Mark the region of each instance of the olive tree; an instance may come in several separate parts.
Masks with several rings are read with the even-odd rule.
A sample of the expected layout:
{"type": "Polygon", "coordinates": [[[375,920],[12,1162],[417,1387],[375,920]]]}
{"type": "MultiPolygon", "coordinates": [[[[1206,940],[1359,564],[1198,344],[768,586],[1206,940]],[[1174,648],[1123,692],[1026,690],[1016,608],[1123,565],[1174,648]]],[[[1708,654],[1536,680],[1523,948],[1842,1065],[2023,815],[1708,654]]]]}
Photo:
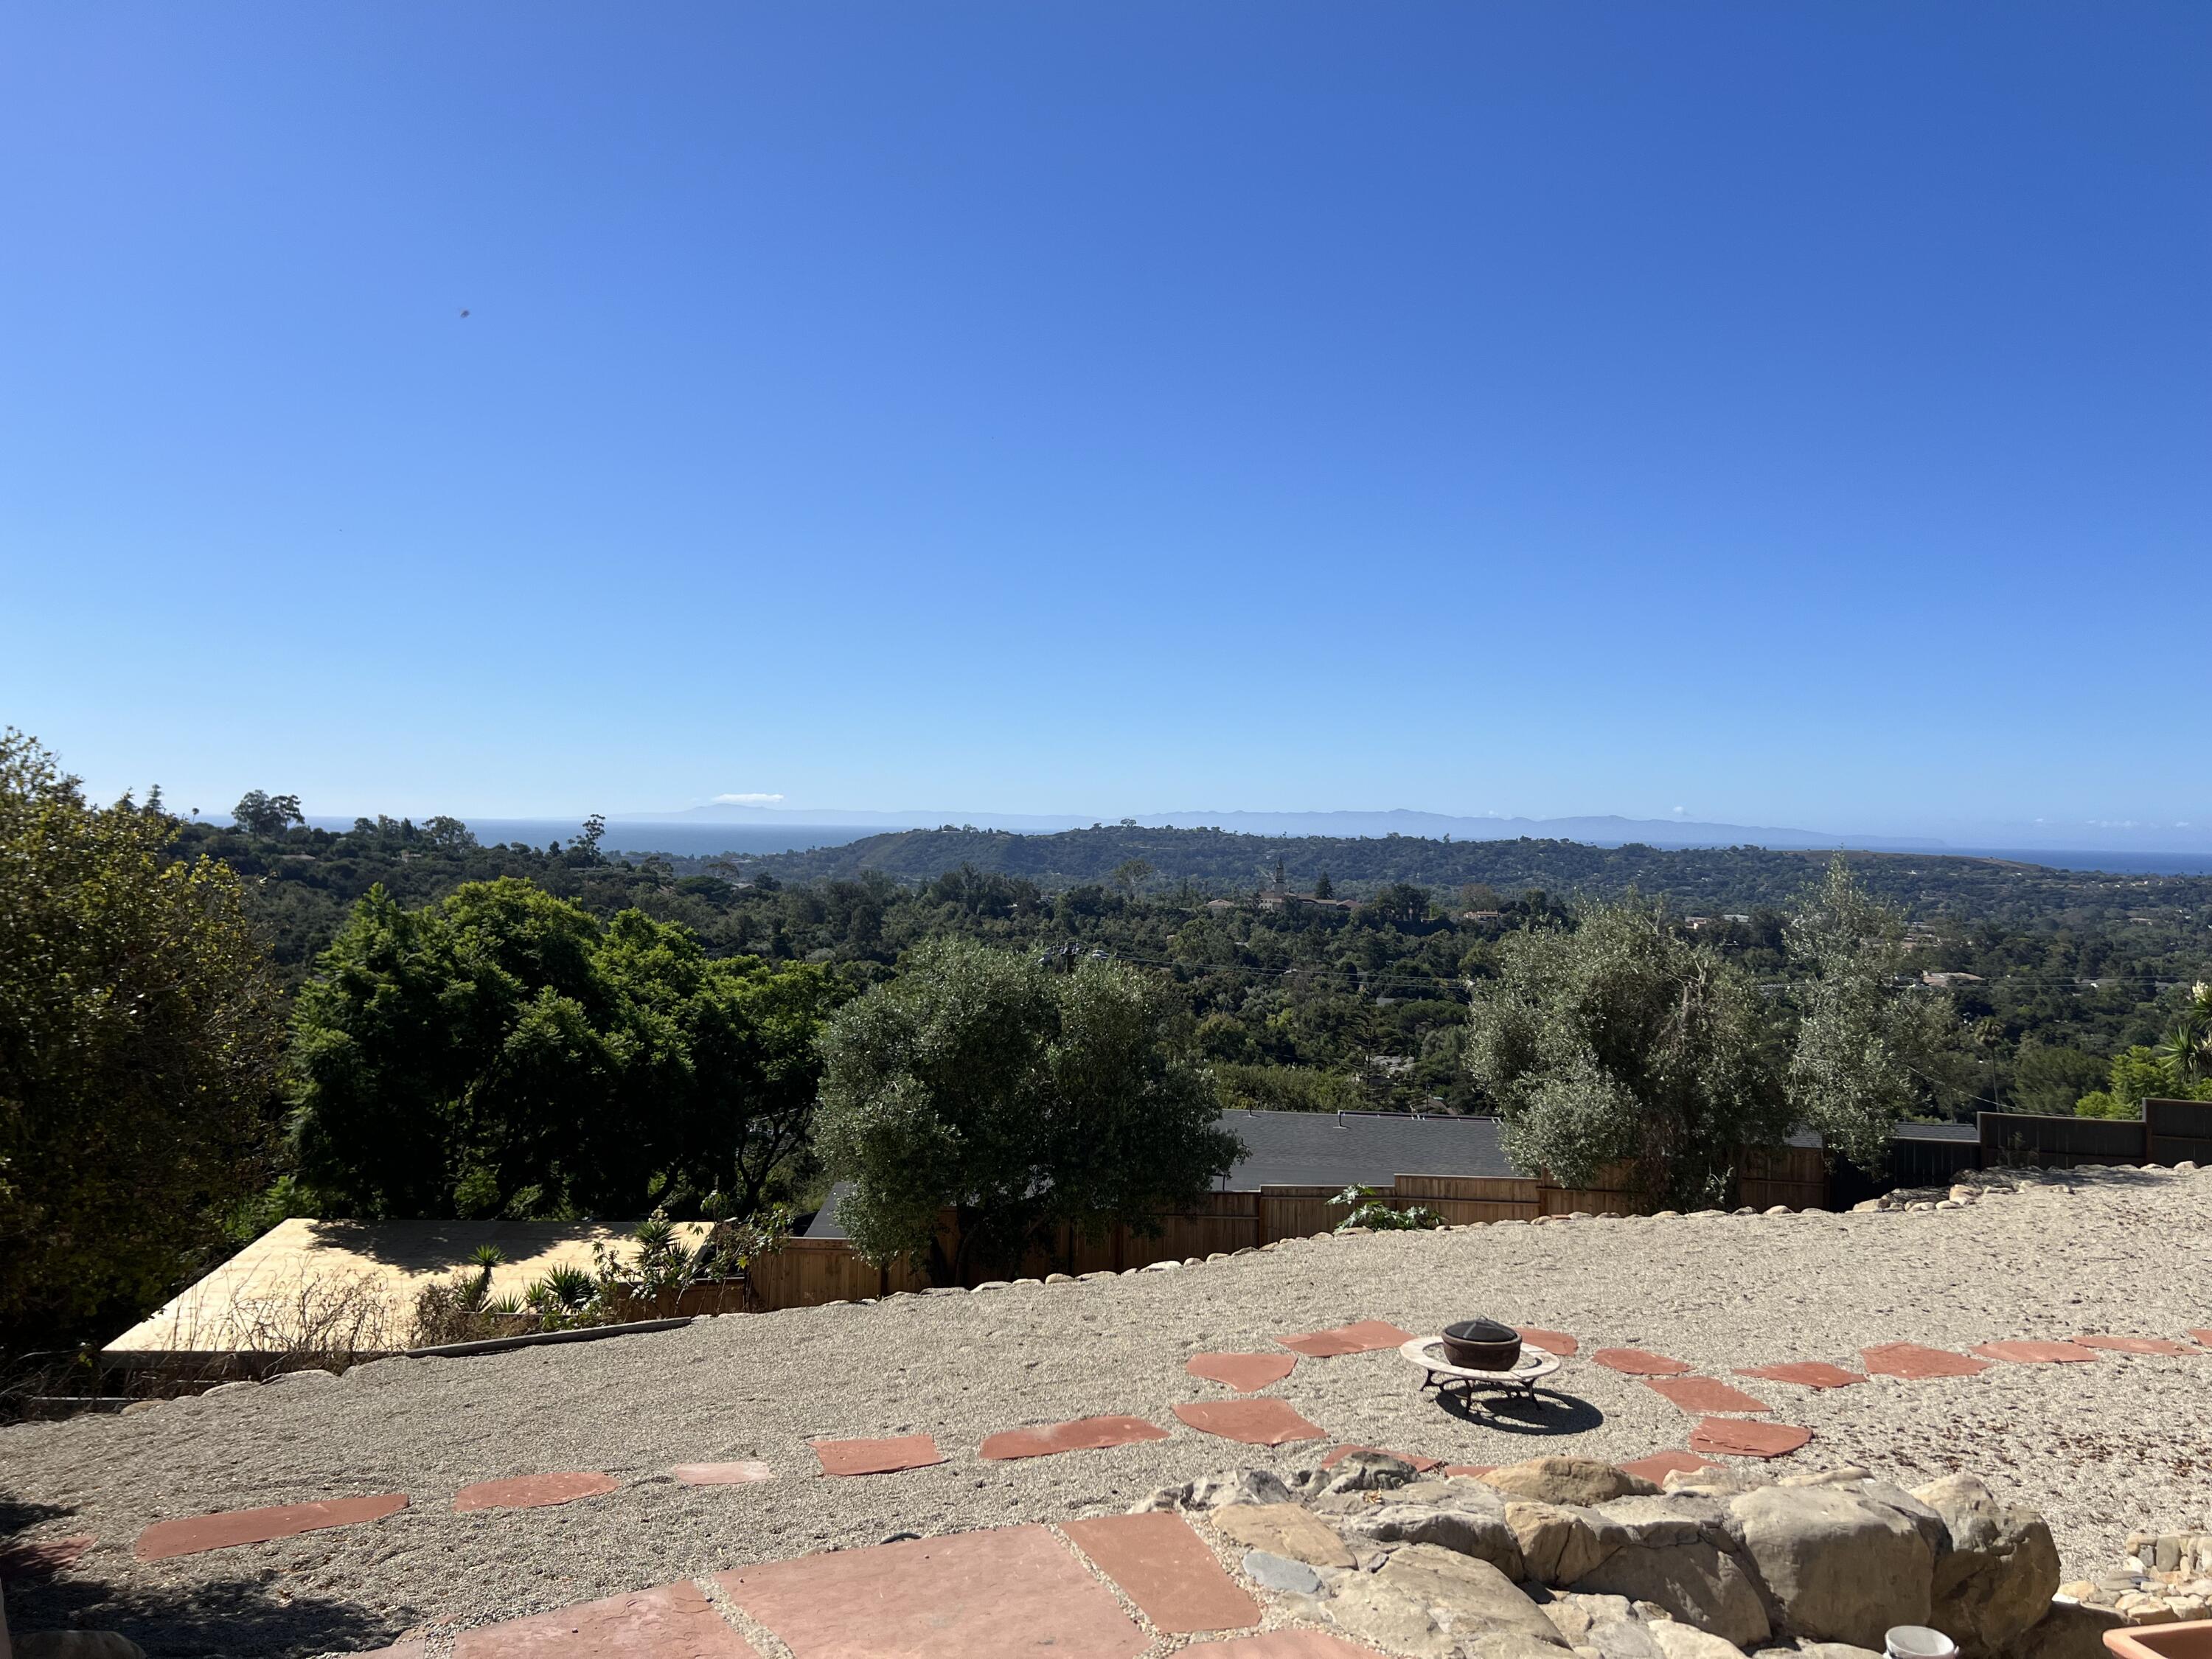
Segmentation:
{"type": "Polygon", "coordinates": [[[1949,996],[1919,986],[1899,990],[1897,975],[1905,959],[1903,917],[1864,892],[1839,855],[1789,925],[1786,939],[1799,979],[1797,1025],[1787,1071],[1788,1094],[1798,1121],[1821,1133],[1827,1146],[1876,1176],[1885,1165],[1891,1130],[1904,1116],[1932,1103],[1945,1086],[1936,1074],[1954,1038],[1959,1020],[1949,996]]]}
{"type": "Polygon", "coordinates": [[[900,975],[841,1009],[825,1031],[817,1147],[831,1176],[853,1183],[838,1214],[854,1245],[871,1260],[932,1259],[935,1272],[960,1275],[975,1264],[1004,1270],[1064,1222],[1097,1237],[1118,1223],[1137,1225],[1203,1193],[1242,1152],[1221,1127],[1214,1084],[1172,1030],[1169,1012],[1150,981],[1130,966],[1097,961],[1060,974],[1024,956],[947,939],[918,948],[900,975]],[[939,1213],[948,1207],[958,1217],[958,1256],[948,1262],[937,1256],[939,1213]]]}
{"type": "Polygon", "coordinates": [[[58,1343],[139,1316],[166,1296],[220,1238],[222,1214],[258,1185],[277,1104],[284,1018],[265,951],[248,924],[234,872],[210,860],[171,860],[178,823],[152,805],[94,806],[35,740],[11,729],[0,733],[0,1340],[58,1343]]]}
{"type": "Polygon", "coordinates": [[[1504,1150],[1521,1167],[1543,1170],[1565,1186],[1586,1184],[1604,1167],[1625,1160],[1641,1191],[1686,1207],[1717,1202],[1728,1188],[1741,1146],[1777,1143],[1788,1133],[1790,1110],[1776,1076],[1774,1033],[1757,987],[1738,966],[1682,935],[1662,908],[1631,898],[1585,910],[1577,927],[1509,934],[1498,946],[1497,976],[1475,985],[1465,1057],[1471,1075],[1500,1110],[1504,1150]]]}

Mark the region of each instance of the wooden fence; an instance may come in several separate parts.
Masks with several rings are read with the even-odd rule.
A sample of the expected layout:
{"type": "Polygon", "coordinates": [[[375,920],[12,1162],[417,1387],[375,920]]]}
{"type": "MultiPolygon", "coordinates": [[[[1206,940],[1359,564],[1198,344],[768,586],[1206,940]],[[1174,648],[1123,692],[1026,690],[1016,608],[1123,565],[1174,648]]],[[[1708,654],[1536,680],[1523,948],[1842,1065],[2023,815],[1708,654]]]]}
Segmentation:
{"type": "MultiPolygon", "coordinates": [[[[1189,1209],[1160,1216],[1151,1231],[1119,1227],[1096,1239],[1064,1227],[1047,1248],[1034,1251],[1020,1267],[1023,1276],[1126,1270],[1169,1260],[1178,1261],[1333,1231],[1346,1217],[1339,1185],[1272,1185],[1252,1191],[1213,1192],[1189,1209]]],[[[1376,1197],[1395,1207],[1426,1206],[1449,1224],[1529,1219],[1574,1212],[1634,1213],[1657,1206],[1630,1188],[1626,1166],[1603,1172],[1596,1188],[1568,1189],[1540,1179],[1401,1175],[1376,1197]]],[[[903,1260],[880,1269],[869,1264],[843,1239],[795,1239],[755,1263],[750,1273],[757,1305],[764,1310],[921,1290],[930,1283],[925,1272],[903,1260]]],[[[1784,1148],[1746,1154],[1738,1202],[1764,1208],[1780,1202],[1796,1208],[1824,1206],[1828,1191],[1823,1154],[1817,1149],[1784,1148]]],[[[939,1245],[949,1260],[957,1252],[957,1224],[949,1211],[940,1220],[939,1245]]]]}
{"type": "Polygon", "coordinates": [[[1978,1113],[1980,1164],[1987,1169],[2017,1164],[2063,1168],[2087,1164],[2212,1163],[2212,1103],[2153,1098],[2143,1101],[2143,1116],[2134,1120],[2109,1120],[1992,1112],[1978,1113]]]}

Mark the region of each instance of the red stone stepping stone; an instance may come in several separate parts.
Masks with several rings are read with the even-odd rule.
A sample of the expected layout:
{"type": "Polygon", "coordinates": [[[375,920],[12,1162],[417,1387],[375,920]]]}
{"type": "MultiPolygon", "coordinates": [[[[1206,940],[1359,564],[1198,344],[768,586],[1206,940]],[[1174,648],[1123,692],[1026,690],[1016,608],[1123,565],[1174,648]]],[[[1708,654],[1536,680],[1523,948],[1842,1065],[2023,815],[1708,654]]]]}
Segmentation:
{"type": "Polygon", "coordinates": [[[669,1473],[679,1483],[690,1486],[708,1486],[747,1484],[771,1480],[775,1474],[771,1466],[763,1462],[747,1461],[677,1465],[669,1473]]]}
{"type": "Polygon", "coordinates": [[[2212,1347],[2212,1329],[2203,1328],[2191,1328],[2185,1334],[2199,1343],[2212,1347]]]}
{"type": "Polygon", "coordinates": [[[1631,1347],[1599,1350],[1591,1356],[1593,1363],[1623,1374],[1641,1376],[1679,1376],[1690,1372],[1692,1369],[1686,1362],[1631,1347]]]}
{"type": "Polygon", "coordinates": [[[1976,1376],[1990,1368],[1990,1362],[1946,1351],[1905,1342],[1893,1342],[1865,1348],[1861,1351],[1865,1370],[1871,1375],[1886,1375],[1910,1380],[1976,1376]]]}
{"type": "Polygon", "coordinates": [[[1262,1608],[1224,1572],[1212,1549],[1174,1511],[1154,1511],[1067,1522],[1062,1530],[1092,1561],[1123,1589],[1162,1634],[1178,1634],[1241,1629],[1261,1623],[1262,1608]]]}
{"type": "Polygon", "coordinates": [[[2140,1355],[2176,1356],[2202,1352],[2188,1344],[2164,1338],[2118,1335],[2085,1334],[2077,1336],[2071,1340],[2081,1346],[2140,1355]]]}
{"type": "Polygon", "coordinates": [[[945,1461],[928,1434],[875,1439],[818,1440],[809,1443],[821,1463],[824,1475],[848,1476],[895,1472],[935,1465],[945,1461]]]}
{"type": "Polygon", "coordinates": [[[75,1565],[97,1541],[95,1534],[81,1534],[35,1541],[27,1540],[0,1544],[0,1581],[49,1577],[75,1565]]]}
{"type": "Polygon", "coordinates": [[[1297,1354],[1242,1353],[1200,1353],[1186,1362],[1186,1373],[1199,1378],[1220,1382],[1240,1391],[1250,1392],[1267,1386],[1288,1375],[1298,1362],[1297,1354]]]}
{"type": "Polygon", "coordinates": [[[800,1659],[970,1659],[1047,1650],[1061,1659],[1132,1659],[1148,1644],[1146,1634],[1122,1612],[1114,1595],[1042,1526],[1028,1525],[816,1554],[725,1573],[714,1579],[743,1611],[768,1628],[800,1659]]]}
{"type": "Polygon", "coordinates": [[[2015,1364],[2092,1363],[2098,1358],[2094,1352],[2067,1341],[2023,1340],[1977,1344],[1971,1352],[1978,1355],[2015,1364]]]}
{"type": "Polygon", "coordinates": [[[1019,1459],[1089,1449],[1102,1449],[1168,1438],[1167,1431],[1144,1419],[1129,1416],[1103,1416],[1036,1428],[1000,1432],[985,1438],[981,1449],[981,1458],[995,1461],[1019,1459]]]}
{"type": "Polygon", "coordinates": [[[1441,1460],[1416,1454],[1370,1445],[1344,1444],[1337,1446],[1322,1458],[1320,1467],[1329,1469],[1354,1452],[1374,1453],[1399,1459],[1410,1464],[1419,1473],[1439,1468],[1441,1460]]]}
{"type": "Polygon", "coordinates": [[[1415,1334],[1383,1322],[1368,1320],[1331,1329],[1276,1339],[1280,1345],[1308,1358],[1321,1358],[1396,1348],[1415,1334]]]}
{"type": "Polygon", "coordinates": [[[1467,1464],[1451,1464],[1444,1466],[1442,1472],[1448,1476],[1462,1476],[1477,1478],[1493,1472],[1497,1466],[1480,1466],[1467,1464]]]}
{"type": "Polygon", "coordinates": [[[303,1533],[380,1519],[406,1507],[409,1500],[402,1492],[212,1514],[157,1523],[146,1528],[137,1540],[136,1553],[139,1560],[154,1561],[245,1544],[268,1541],[303,1533]]]}
{"type": "Polygon", "coordinates": [[[1771,1458],[1783,1456],[1802,1448],[1811,1438],[1811,1430],[1790,1425],[1747,1421],[1741,1419],[1705,1418],[1690,1437],[1690,1449],[1697,1453],[1771,1458]]]}
{"type": "Polygon", "coordinates": [[[1571,1358],[1577,1354],[1579,1346],[1577,1339],[1570,1334],[1533,1328],[1515,1328],[1524,1344],[1534,1346],[1560,1358],[1571,1358]]]}
{"type": "Polygon", "coordinates": [[[1686,1410],[1698,1413],[1768,1413],[1771,1408],[1764,1402],[1717,1379],[1702,1376],[1644,1378],[1644,1384],[1686,1410]]]}
{"type": "Polygon", "coordinates": [[[1744,1376],[1800,1385],[1818,1389],[1830,1389],[1867,1382],[1865,1376],[1825,1362],[1790,1362],[1738,1370],[1737,1374],[1744,1376]]]}
{"type": "Polygon", "coordinates": [[[638,1593],[617,1596],[463,1632],[456,1640],[453,1659],[757,1659],[751,1649],[690,1582],[684,1582],[638,1593]]]}
{"type": "Polygon", "coordinates": [[[1666,1476],[1674,1473],[1688,1473],[1705,1468],[1719,1467],[1708,1459],[1686,1451],[1667,1450],[1619,1465],[1623,1471],[1662,1486],[1666,1476]]]}
{"type": "Polygon", "coordinates": [[[460,1490],[452,1505],[457,1514],[489,1510],[548,1507],[612,1492],[620,1483],[602,1472],[576,1470],[474,1484],[460,1490]]]}
{"type": "Polygon", "coordinates": [[[1200,1656],[1202,1659],[1380,1659],[1376,1650],[1352,1644],[1334,1637],[1307,1629],[1286,1628],[1255,1636],[1196,1644],[1179,1650],[1184,1656],[1200,1656]]]}
{"type": "Polygon", "coordinates": [[[1298,1414],[1287,1402],[1270,1396],[1242,1400],[1180,1403],[1173,1407],[1176,1416],[1199,1431],[1244,1443],[1273,1445],[1326,1437],[1321,1429],[1298,1414]]]}

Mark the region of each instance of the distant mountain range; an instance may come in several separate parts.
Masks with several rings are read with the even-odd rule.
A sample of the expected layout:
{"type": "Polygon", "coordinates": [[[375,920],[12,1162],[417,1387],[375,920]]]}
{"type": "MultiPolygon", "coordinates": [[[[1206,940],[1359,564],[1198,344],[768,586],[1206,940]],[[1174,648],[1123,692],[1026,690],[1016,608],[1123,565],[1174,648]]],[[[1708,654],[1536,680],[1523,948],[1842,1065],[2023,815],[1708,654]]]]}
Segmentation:
{"type": "MultiPolygon", "coordinates": [[[[1245,835],[1335,837],[1415,836],[1439,841],[1564,840],[1604,847],[1637,843],[1673,848],[1753,846],[1785,850],[1849,848],[1871,850],[1937,850],[1945,844],[1937,841],[1675,819],[1638,819],[1615,815],[1549,818],[1456,816],[1402,809],[1370,811],[1187,811],[1139,815],[1128,821],[1144,828],[1215,828],[1245,835]]],[[[747,804],[717,803],[675,812],[615,815],[610,826],[660,824],[793,825],[922,829],[958,824],[1031,834],[1086,828],[1097,820],[1077,816],[944,811],[885,811],[834,809],[797,809],[747,804]]]]}

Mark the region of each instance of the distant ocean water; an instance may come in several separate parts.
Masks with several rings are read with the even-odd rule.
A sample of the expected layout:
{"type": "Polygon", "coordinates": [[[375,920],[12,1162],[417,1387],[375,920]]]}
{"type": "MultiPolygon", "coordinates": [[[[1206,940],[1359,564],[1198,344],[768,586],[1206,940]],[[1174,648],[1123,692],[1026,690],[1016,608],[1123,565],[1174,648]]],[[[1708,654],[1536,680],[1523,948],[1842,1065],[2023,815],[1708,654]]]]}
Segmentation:
{"type": "MultiPolygon", "coordinates": [[[[841,846],[872,836],[892,832],[890,826],[770,824],[617,823],[609,827],[604,845],[611,851],[639,854],[655,852],[684,856],[710,856],[721,853],[765,854],[841,846]]],[[[1948,855],[1994,858],[2062,869],[2129,874],[2212,875],[2212,854],[2086,851],[1948,847],[1926,849],[1929,857],[1948,855]]],[[[486,843],[520,842],[541,848],[556,840],[566,844],[577,835],[580,823],[563,820],[470,819],[471,829],[486,843]]],[[[319,827],[346,829],[351,821],[316,818],[319,827]]]]}

